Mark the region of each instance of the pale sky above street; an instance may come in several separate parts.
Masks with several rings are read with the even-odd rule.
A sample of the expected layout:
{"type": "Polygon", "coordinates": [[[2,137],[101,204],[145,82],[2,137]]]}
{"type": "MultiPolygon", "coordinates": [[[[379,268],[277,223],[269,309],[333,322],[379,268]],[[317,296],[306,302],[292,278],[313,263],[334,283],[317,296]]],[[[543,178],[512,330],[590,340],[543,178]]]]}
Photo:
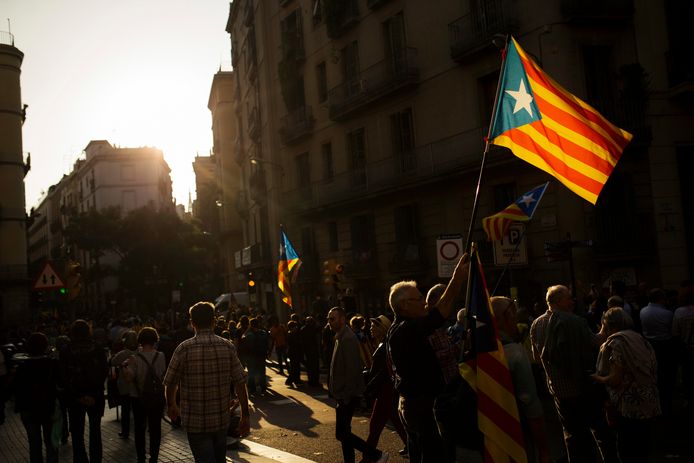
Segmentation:
{"type": "Polygon", "coordinates": [[[23,127],[23,154],[31,153],[32,168],[25,180],[27,209],[39,203],[42,193],[69,171],[90,140],[103,139],[122,147],[154,146],[161,149],[172,171],[174,195],[178,203],[187,205],[189,189],[194,196],[194,176],[191,163],[196,154],[208,155],[212,145],[211,118],[207,105],[212,78],[219,69],[230,70],[230,40],[225,30],[230,0],[0,0],[0,31],[11,31],[15,38],[15,46],[25,54],[21,77],[22,101],[28,105],[26,122],[23,127]]]}

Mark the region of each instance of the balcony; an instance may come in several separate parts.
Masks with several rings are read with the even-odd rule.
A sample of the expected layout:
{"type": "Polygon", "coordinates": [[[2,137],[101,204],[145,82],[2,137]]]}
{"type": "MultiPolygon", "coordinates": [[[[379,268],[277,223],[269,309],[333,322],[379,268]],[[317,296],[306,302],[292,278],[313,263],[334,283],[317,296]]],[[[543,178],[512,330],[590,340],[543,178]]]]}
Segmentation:
{"type": "Polygon", "coordinates": [[[248,123],[248,130],[249,136],[253,141],[258,142],[260,138],[261,128],[260,115],[257,107],[253,107],[253,108],[249,114],[248,123]]]}
{"type": "Polygon", "coordinates": [[[335,175],[330,182],[318,181],[288,192],[286,196],[288,207],[297,213],[317,212],[327,207],[352,201],[363,201],[378,195],[433,182],[447,176],[458,175],[465,172],[478,170],[484,146],[483,138],[486,134],[486,127],[481,127],[417,147],[404,155],[391,156],[367,164],[363,167],[335,175]],[[309,196],[304,190],[308,188],[312,191],[309,196]],[[403,164],[403,156],[409,160],[403,164]]]}
{"type": "Polygon", "coordinates": [[[315,120],[312,114],[312,110],[311,106],[302,106],[286,115],[281,118],[280,136],[283,143],[287,145],[298,141],[311,134],[315,120]]]}
{"type": "Polygon", "coordinates": [[[487,0],[482,2],[469,13],[449,24],[450,48],[451,58],[459,63],[463,63],[488,49],[492,46],[492,40],[496,34],[507,34],[515,31],[515,24],[509,0],[487,0]]]}
{"type": "Polygon", "coordinates": [[[323,5],[328,36],[332,39],[338,38],[357,24],[360,19],[359,14],[358,5],[356,0],[324,0],[323,5]]]}
{"type": "Polygon", "coordinates": [[[694,95],[694,62],[690,59],[684,57],[688,55],[689,51],[679,51],[671,50],[666,53],[667,67],[668,74],[669,94],[671,99],[691,99],[694,95]]]}
{"type": "Polygon", "coordinates": [[[633,17],[634,9],[633,0],[561,0],[560,7],[564,20],[570,23],[593,24],[607,24],[622,23],[629,20],[633,17]]]}
{"type": "Polygon", "coordinates": [[[332,120],[341,120],[364,107],[398,91],[417,85],[419,81],[419,69],[416,64],[416,58],[417,50],[413,48],[407,48],[398,52],[396,56],[385,59],[366,69],[357,75],[329,91],[328,95],[329,115],[332,120]]]}
{"type": "Polygon", "coordinates": [[[297,31],[295,34],[284,35],[280,47],[280,52],[283,60],[287,63],[297,64],[305,61],[305,52],[302,33],[297,31]]]}

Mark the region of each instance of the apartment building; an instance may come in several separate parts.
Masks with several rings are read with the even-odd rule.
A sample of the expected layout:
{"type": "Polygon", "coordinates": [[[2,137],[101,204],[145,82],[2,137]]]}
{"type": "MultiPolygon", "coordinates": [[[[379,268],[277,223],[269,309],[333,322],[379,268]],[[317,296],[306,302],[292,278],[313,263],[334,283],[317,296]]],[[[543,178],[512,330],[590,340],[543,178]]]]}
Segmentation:
{"type": "Polygon", "coordinates": [[[213,77],[208,104],[212,119],[213,147],[216,177],[216,188],[214,200],[219,222],[217,240],[219,247],[220,266],[225,292],[239,292],[245,288],[242,274],[238,272],[234,257],[243,249],[242,219],[240,213],[246,209],[240,167],[235,158],[235,144],[240,142],[237,132],[237,116],[235,111],[236,91],[237,87],[234,72],[220,71],[213,77]]]}
{"type": "Polygon", "coordinates": [[[480,218],[500,211],[521,194],[546,181],[553,180],[534,219],[525,230],[526,261],[512,267],[500,285],[500,292],[518,296],[524,306],[543,299],[548,284],[573,283],[579,293],[618,277],[634,288],[638,283],[673,288],[692,275],[694,226],[692,194],[685,194],[683,175],[692,164],[692,103],[694,72],[682,53],[691,42],[680,12],[693,9],[687,2],[639,2],[627,0],[554,2],[495,0],[428,2],[421,0],[241,0],[232,2],[228,21],[236,86],[237,141],[234,148],[247,196],[243,233],[248,255],[237,268],[259,274],[258,305],[284,315],[275,287],[277,231],[282,223],[304,263],[294,288],[297,311],[307,310],[316,293],[335,298],[350,288],[362,313],[385,311],[388,286],[401,279],[416,279],[424,289],[438,281],[436,241],[440,236],[467,236],[472,206],[501,63],[500,48],[510,32],[557,82],[601,111],[607,118],[635,135],[595,206],[574,195],[560,183],[501,148],[490,148],[481,184],[478,216],[472,227],[472,238],[479,242],[489,282],[493,286],[503,270],[493,260],[493,245],[485,240],[480,218]],[[344,265],[337,284],[323,285],[323,263],[331,259],[344,265]]]}
{"type": "MultiPolygon", "coordinates": [[[[28,233],[30,256],[30,267],[38,272],[46,260],[54,261],[57,271],[61,272],[68,260],[81,263],[83,276],[90,272],[98,274],[99,267],[118,267],[118,256],[108,252],[101,255],[92,255],[87,251],[68,245],[63,233],[72,215],[86,212],[93,209],[101,211],[110,207],[119,207],[122,214],[146,206],[174,211],[170,170],[161,150],[149,147],[127,148],[114,146],[105,140],[92,140],[86,147],[82,157],[76,161],[71,172],[65,175],[57,184],[50,187],[47,194],[33,212],[28,233]]],[[[91,279],[91,284],[84,284],[78,303],[84,310],[103,310],[116,302],[118,283],[115,275],[91,279]]]]}

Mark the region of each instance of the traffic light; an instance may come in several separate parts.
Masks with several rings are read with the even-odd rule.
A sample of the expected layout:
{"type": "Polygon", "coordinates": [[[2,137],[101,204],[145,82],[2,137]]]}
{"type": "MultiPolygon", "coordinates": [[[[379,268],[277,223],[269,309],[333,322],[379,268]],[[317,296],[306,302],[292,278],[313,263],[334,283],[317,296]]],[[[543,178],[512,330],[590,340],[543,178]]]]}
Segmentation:
{"type": "Polygon", "coordinates": [[[75,261],[68,261],[66,268],[66,282],[65,293],[61,292],[61,294],[66,294],[69,300],[74,300],[80,293],[82,285],[82,268],[80,263],[75,261]]]}
{"type": "Polygon", "coordinates": [[[255,290],[256,282],[254,278],[253,272],[247,272],[246,276],[247,278],[247,283],[248,291],[250,292],[254,292],[255,290]]]}

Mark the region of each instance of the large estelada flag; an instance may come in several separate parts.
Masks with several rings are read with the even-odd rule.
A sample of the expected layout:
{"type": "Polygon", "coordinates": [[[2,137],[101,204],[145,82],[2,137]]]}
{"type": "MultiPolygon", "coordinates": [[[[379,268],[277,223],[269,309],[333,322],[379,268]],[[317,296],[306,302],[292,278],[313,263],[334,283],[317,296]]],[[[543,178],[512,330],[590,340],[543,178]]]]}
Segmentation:
{"type": "Polygon", "coordinates": [[[507,46],[490,138],[490,143],[508,148],[518,157],[550,174],[579,196],[594,204],[632,135],[612,124],[593,108],[566,90],[552,79],[524,52],[515,39],[511,38],[507,46]]]}
{"type": "Polygon", "coordinates": [[[526,222],[531,220],[547,188],[549,182],[536,187],[521,196],[513,203],[501,211],[491,216],[483,218],[482,223],[487,236],[490,241],[495,241],[502,240],[507,233],[511,223],[515,221],[526,222]]]}
{"type": "Polygon", "coordinates": [[[477,418],[478,426],[484,438],[484,459],[486,463],[527,463],[527,456],[511,375],[502,345],[498,336],[482,266],[473,244],[473,248],[470,264],[468,315],[471,343],[459,368],[462,376],[477,394],[477,418]]]}
{"type": "Polygon", "coordinates": [[[278,286],[283,294],[282,301],[293,308],[291,289],[291,282],[296,279],[296,274],[301,265],[301,261],[283,229],[280,229],[280,245],[278,265],[278,286]]]}

